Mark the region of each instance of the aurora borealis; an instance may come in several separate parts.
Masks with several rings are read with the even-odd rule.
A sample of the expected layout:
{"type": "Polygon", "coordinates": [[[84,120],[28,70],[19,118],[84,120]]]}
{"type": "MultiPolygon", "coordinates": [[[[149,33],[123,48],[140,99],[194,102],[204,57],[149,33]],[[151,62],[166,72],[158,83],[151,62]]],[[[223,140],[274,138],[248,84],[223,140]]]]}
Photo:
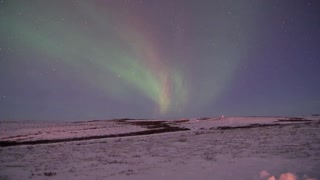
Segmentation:
{"type": "Polygon", "coordinates": [[[0,119],[58,119],[65,120],[121,118],[125,117],[138,118],[162,118],[212,116],[224,114],[229,115],[294,115],[318,113],[320,105],[320,53],[319,49],[320,35],[319,4],[316,0],[304,1],[257,1],[205,0],[195,1],[173,0],[72,0],[68,1],[14,0],[2,0],[0,4],[0,84],[0,119]]]}

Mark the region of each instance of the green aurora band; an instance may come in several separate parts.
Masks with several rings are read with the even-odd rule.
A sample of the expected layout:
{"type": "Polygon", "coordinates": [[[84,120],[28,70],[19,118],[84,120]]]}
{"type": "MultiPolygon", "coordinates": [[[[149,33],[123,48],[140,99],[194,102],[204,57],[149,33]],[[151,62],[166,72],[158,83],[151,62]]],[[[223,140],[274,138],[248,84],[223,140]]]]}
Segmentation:
{"type": "MultiPolygon", "coordinates": [[[[202,68],[201,74],[203,78],[196,81],[196,85],[188,81],[192,76],[192,68],[186,68],[170,62],[181,62],[186,55],[180,54],[193,54],[186,50],[178,51],[171,55],[165,55],[166,50],[157,42],[161,41],[153,35],[148,25],[148,21],[139,15],[129,7],[123,8],[108,6],[102,1],[82,1],[58,1],[33,1],[34,7],[23,5],[28,1],[9,1],[7,6],[0,15],[0,30],[9,36],[6,43],[24,53],[37,55],[42,57],[43,61],[48,61],[55,59],[63,62],[68,67],[74,69],[78,72],[77,77],[88,86],[103,92],[116,99],[126,101],[132,96],[132,91],[125,88],[129,87],[155,103],[157,106],[155,114],[165,115],[170,114],[179,114],[176,112],[185,112],[191,109],[205,107],[208,103],[217,102],[223,91],[231,81],[241,60],[245,57],[247,49],[248,39],[251,29],[242,29],[242,34],[229,36],[233,27],[225,21],[219,20],[219,12],[217,12],[216,28],[212,30],[213,37],[219,46],[215,51],[209,53],[213,56],[206,55],[209,50],[201,49],[199,43],[190,41],[194,46],[192,50],[204,55],[204,57],[190,57],[194,58],[195,65],[203,59],[202,68]],[[234,39],[241,41],[242,46],[225,43],[234,39]],[[21,14],[17,13],[17,9],[21,9],[21,14]]],[[[247,8],[239,2],[239,7],[247,8]]],[[[188,26],[192,21],[187,18],[188,26]]],[[[250,14],[251,10],[247,9],[246,13],[250,14]]],[[[242,19],[234,19],[233,21],[242,21],[242,19]]],[[[188,34],[182,37],[189,39],[188,34]]],[[[111,4],[116,1],[107,1],[111,4]]]]}
{"type": "MultiPolygon", "coordinates": [[[[25,16],[24,17],[17,16],[13,17],[1,17],[1,30],[7,31],[8,35],[14,36],[15,40],[11,42],[15,46],[32,48],[34,52],[39,53],[48,57],[62,59],[67,65],[75,67],[81,73],[89,67],[94,67],[97,72],[86,73],[87,77],[81,77],[93,86],[97,86],[98,90],[102,88],[112,93],[113,97],[121,91],[119,83],[106,84],[108,83],[106,75],[110,72],[130,85],[135,88],[157,104],[159,113],[164,114],[175,107],[182,106],[186,99],[187,91],[183,86],[182,77],[176,69],[165,66],[157,56],[157,50],[152,48],[152,42],[148,42],[148,38],[142,35],[142,31],[137,29],[133,31],[134,27],[126,27],[125,22],[120,22],[126,29],[130,28],[130,32],[122,32],[139,38],[126,37],[122,44],[118,44],[111,40],[100,41],[89,32],[80,27],[65,20],[48,22],[41,22],[36,26],[32,25],[32,21],[31,17],[25,16]],[[144,51],[137,53],[138,47],[144,51]]],[[[95,26],[101,28],[105,31],[115,30],[105,24],[113,24],[113,19],[102,19],[102,14],[95,14],[89,12],[88,8],[97,8],[83,1],[81,5],[83,12],[87,12],[86,17],[90,17],[95,26]]],[[[122,35],[118,32],[110,32],[114,34],[122,35]]],[[[103,17],[109,17],[105,13],[103,17]]],[[[123,97],[123,94],[116,97],[123,97]]]]}

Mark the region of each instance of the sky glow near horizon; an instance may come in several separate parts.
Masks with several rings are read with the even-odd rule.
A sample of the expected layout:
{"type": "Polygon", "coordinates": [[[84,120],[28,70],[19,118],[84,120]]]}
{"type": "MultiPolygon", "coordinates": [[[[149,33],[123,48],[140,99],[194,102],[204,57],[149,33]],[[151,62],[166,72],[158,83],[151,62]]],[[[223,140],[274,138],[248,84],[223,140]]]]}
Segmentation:
{"type": "Polygon", "coordinates": [[[158,118],[207,116],[224,114],[237,115],[283,115],[314,113],[320,105],[319,91],[320,85],[313,84],[320,78],[320,73],[315,71],[320,64],[317,40],[319,40],[319,21],[315,16],[318,5],[316,1],[295,1],[289,6],[289,1],[234,2],[230,1],[194,1],[166,0],[162,1],[146,0],[127,1],[123,0],[89,1],[42,1],[38,0],[24,1],[15,0],[11,1],[5,0],[0,3],[0,41],[1,75],[0,80],[2,87],[0,91],[2,97],[0,107],[4,110],[0,119],[97,119],[121,117],[145,118],[158,118]]]}

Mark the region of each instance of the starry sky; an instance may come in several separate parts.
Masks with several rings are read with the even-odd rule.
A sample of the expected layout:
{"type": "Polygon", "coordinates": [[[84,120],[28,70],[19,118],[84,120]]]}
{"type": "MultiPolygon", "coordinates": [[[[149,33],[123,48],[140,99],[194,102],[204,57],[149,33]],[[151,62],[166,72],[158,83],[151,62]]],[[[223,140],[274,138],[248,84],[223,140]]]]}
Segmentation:
{"type": "Polygon", "coordinates": [[[262,116],[283,115],[287,116],[315,114],[320,112],[320,2],[316,0],[140,0],[54,0],[0,0],[0,120],[79,120],[125,118],[183,118],[217,116],[262,116]]]}

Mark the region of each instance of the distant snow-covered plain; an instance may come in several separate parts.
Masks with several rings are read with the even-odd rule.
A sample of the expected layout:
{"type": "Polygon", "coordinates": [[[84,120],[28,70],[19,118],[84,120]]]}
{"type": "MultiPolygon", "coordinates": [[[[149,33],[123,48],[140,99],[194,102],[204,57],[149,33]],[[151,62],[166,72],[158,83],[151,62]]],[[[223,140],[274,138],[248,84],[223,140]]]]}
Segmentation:
{"type": "Polygon", "coordinates": [[[103,121],[61,122],[39,122],[35,121],[15,122],[0,122],[0,180],[39,179],[60,179],[64,180],[75,179],[115,179],[119,180],[140,179],[153,179],[157,180],[170,179],[192,180],[194,179],[243,180],[320,180],[320,116],[311,116],[309,117],[230,117],[169,120],[133,120],[127,119],[103,121]]]}

